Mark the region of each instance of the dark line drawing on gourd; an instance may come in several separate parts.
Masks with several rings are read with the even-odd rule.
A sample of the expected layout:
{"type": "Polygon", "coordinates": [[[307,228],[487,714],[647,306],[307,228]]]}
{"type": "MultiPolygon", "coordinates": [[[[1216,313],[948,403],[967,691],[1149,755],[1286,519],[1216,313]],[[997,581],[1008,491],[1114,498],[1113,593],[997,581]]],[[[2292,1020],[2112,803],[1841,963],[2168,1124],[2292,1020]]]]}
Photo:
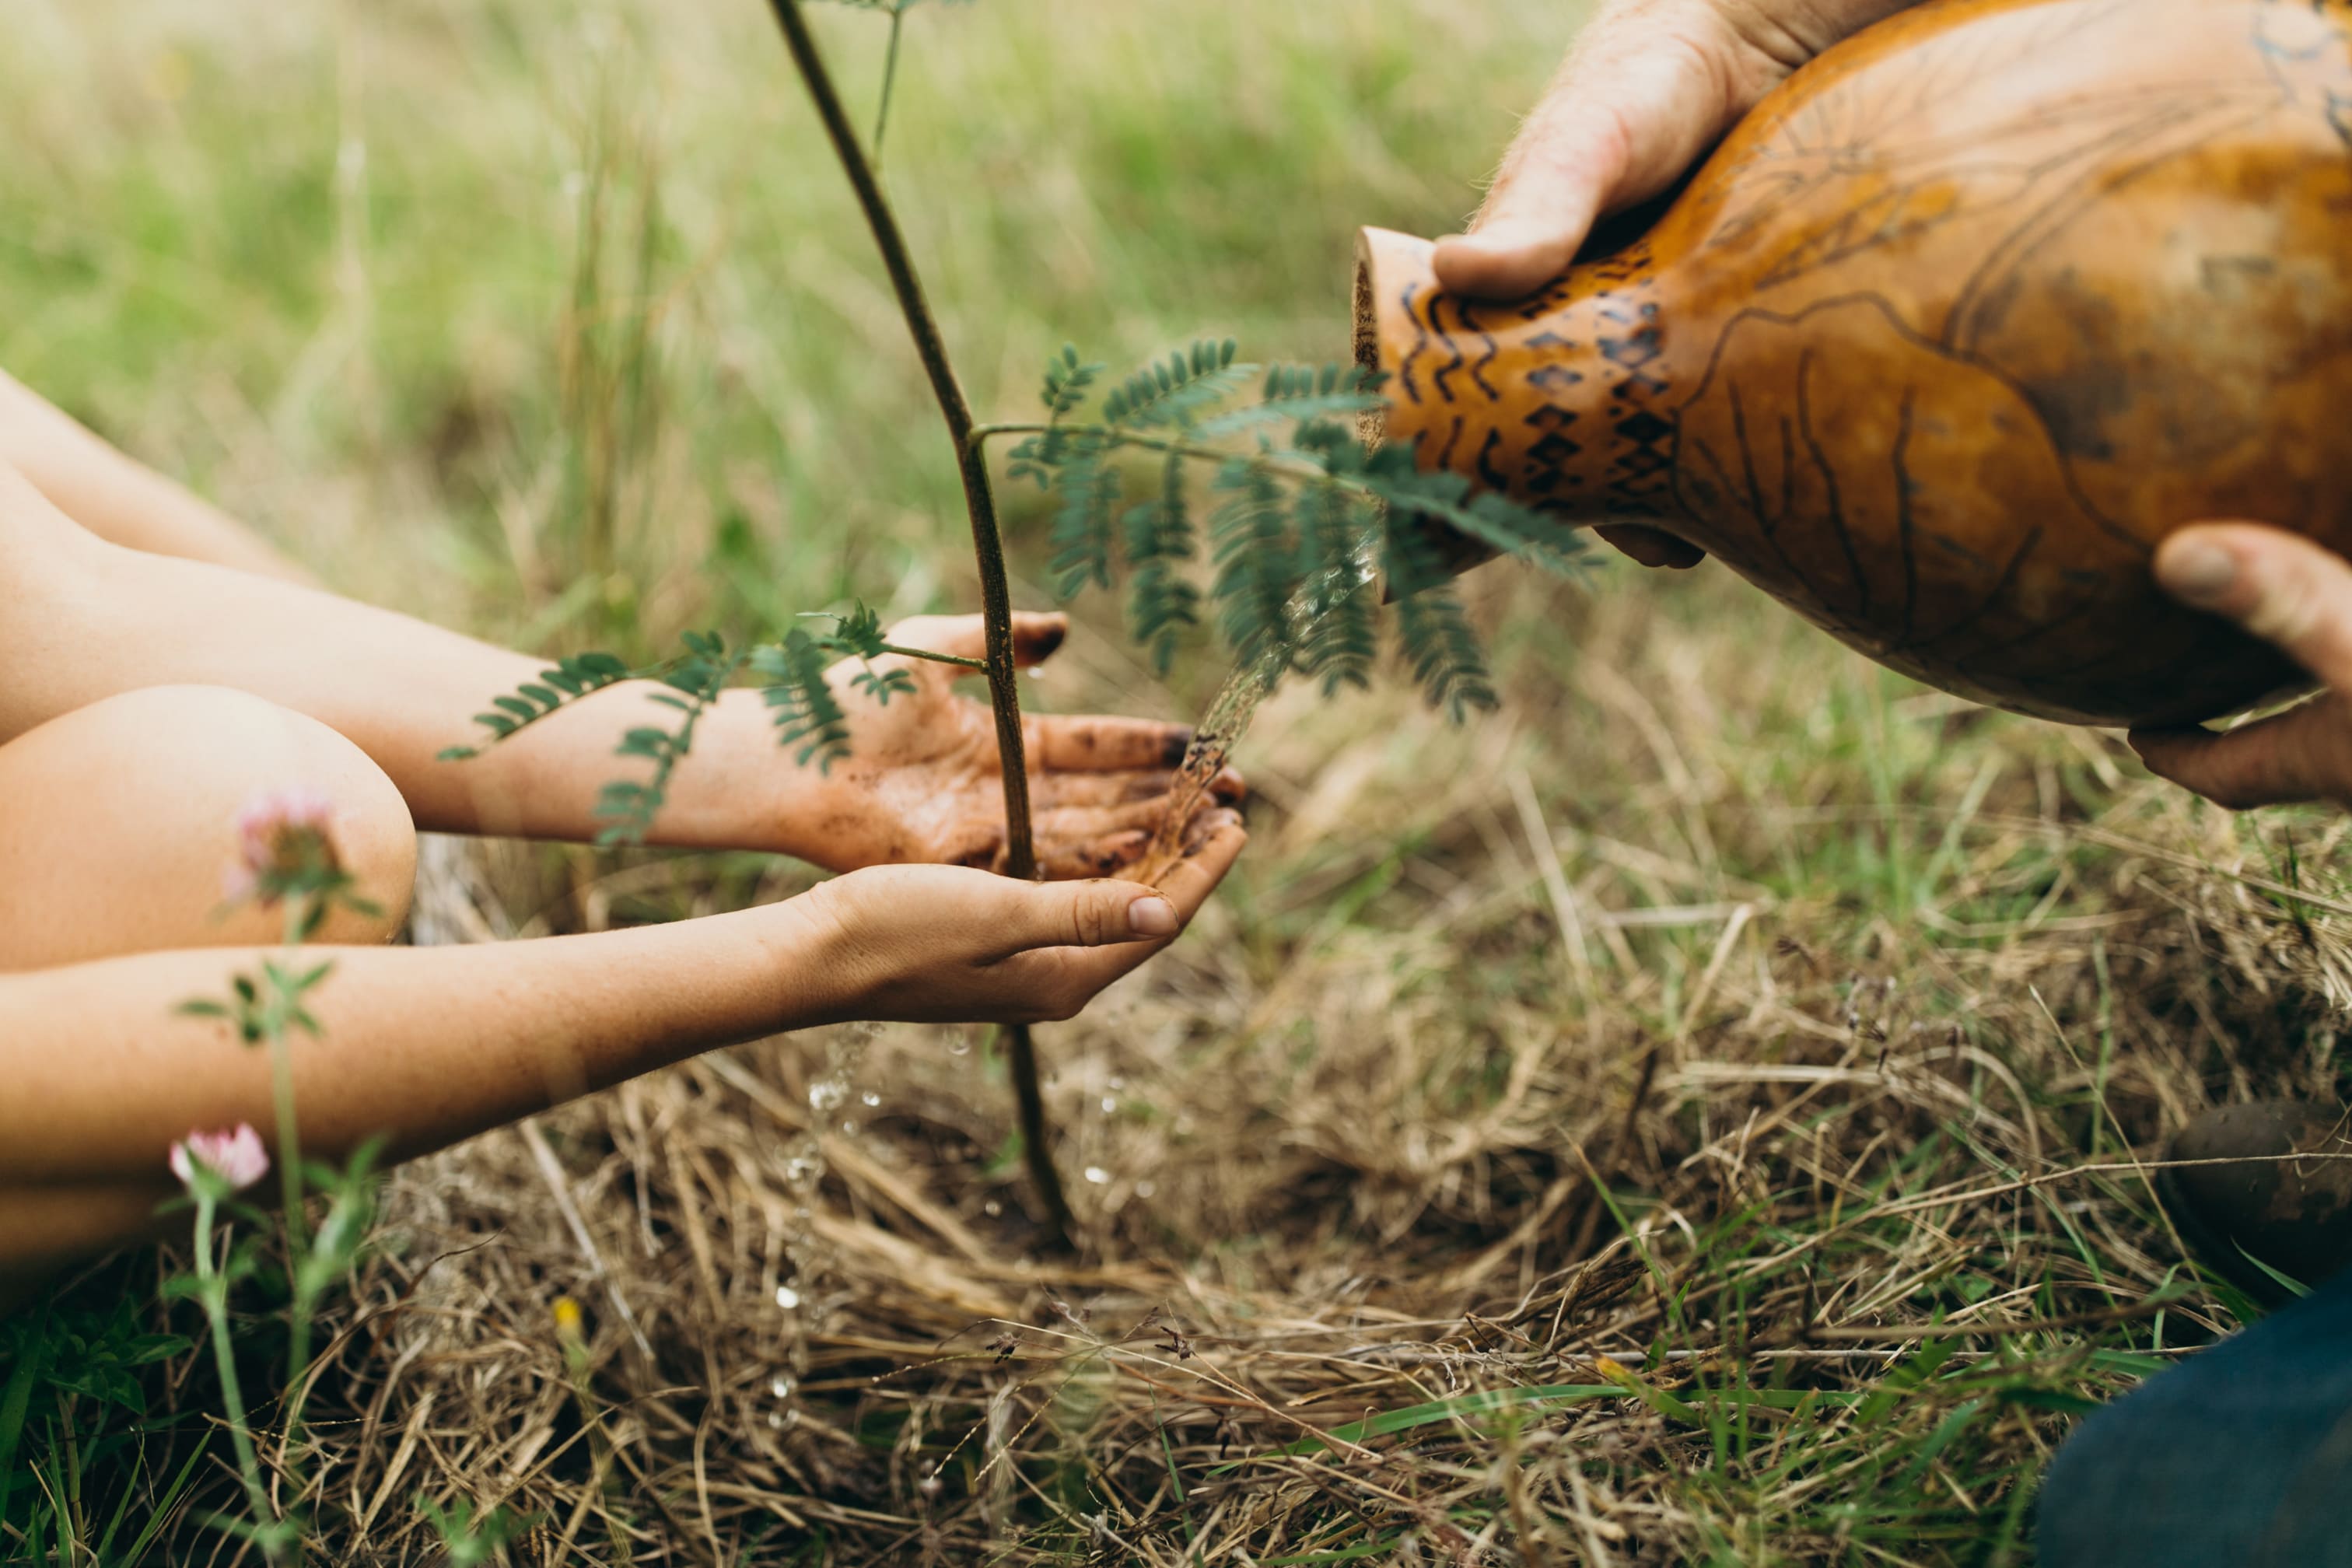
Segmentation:
{"type": "Polygon", "coordinates": [[[1413,374],[1414,363],[1428,345],[1431,334],[1414,305],[1419,285],[1408,282],[1402,291],[1399,303],[1406,318],[1413,322],[1416,330],[1415,342],[1400,356],[1399,379],[1400,389],[1411,403],[1417,405],[1423,402],[1413,374]]]}
{"type": "Polygon", "coordinates": [[[1467,361],[1461,346],[1444,328],[1440,313],[1442,306],[1447,296],[1433,289],[1426,298],[1427,330],[1451,354],[1450,361],[1431,374],[1431,386],[1442,401],[1451,404],[1456,401],[1454,391],[1448,384],[1448,378],[1463,370],[1467,361]]]}
{"type": "MultiPolygon", "coordinates": [[[[1983,468],[1953,461],[1969,437],[1993,421],[2011,424],[2018,456],[1999,468],[1975,507],[1992,515],[2017,515],[2063,496],[2084,522],[2105,526],[2076,486],[2066,458],[2041,410],[1996,367],[1959,355],[1906,326],[1882,296],[1857,292],[1786,314],[1755,308],[1739,312],[1718,338],[1706,373],[1675,420],[1674,500],[1681,511],[1737,552],[1737,541],[1753,536],[1776,556],[1787,582],[1823,623],[1892,659],[1952,647],[2001,616],[2024,613],[2011,592],[2059,520],[2039,517],[1995,560],[1934,525],[1919,500],[1983,468]],[[1877,400],[1899,385],[1893,433],[1877,450],[1853,445],[1862,412],[1843,420],[1843,449],[1821,436],[1822,396],[1877,400]],[[1958,564],[1969,601],[1927,621],[1921,552],[1932,547],[1958,564]],[[1866,552],[1857,534],[1856,500],[1875,496],[1889,551],[1866,552]],[[1795,408],[1795,436],[1784,417],[1775,434],[1759,430],[1750,410],[1757,405],[1795,408]],[[1814,372],[1825,345],[1838,345],[1841,378],[1816,387],[1814,372]],[[1848,577],[1843,587],[1825,581],[1821,567],[1841,558],[1848,577]],[[1818,549],[1790,534],[1795,520],[1816,531],[1818,549]],[[1940,479],[1921,478],[1922,454],[1931,456],[1940,479]],[[1932,428],[1937,446],[1921,447],[1932,428]]],[[[2067,619],[2100,601],[2115,585],[2110,571],[2077,565],[2042,580],[2063,603],[2042,620],[2067,619]]],[[[2108,527],[2104,534],[2121,560],[2145,560],[2149,547],[2135,536],[2108,527]]],[[[2047,624],[2002,634],[1985,647],[1955,649],[1977,664],[2001,644],[2036,636],[2047,624]]]]}

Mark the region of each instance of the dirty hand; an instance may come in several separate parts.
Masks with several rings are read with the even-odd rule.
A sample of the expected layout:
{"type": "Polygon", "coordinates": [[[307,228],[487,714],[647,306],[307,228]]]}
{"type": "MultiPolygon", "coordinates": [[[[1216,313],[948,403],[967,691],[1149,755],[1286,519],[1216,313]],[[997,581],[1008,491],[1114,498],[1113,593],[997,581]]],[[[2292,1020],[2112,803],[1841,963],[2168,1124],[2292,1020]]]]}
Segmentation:
{"type": "MultiPolygon", "coordinates": [[[[1433,259],[1438,280],[1450,291],[1478,298],[1512,299],[1528,294],[1565,271],[1598,217],[1659,194],[1672,184],[1766,93],[1814,56],[1863,27],[1906,7],[1915,0],[1610,0],[1583,31],[1510,147],[1468,233],[1440,240],[1433,259]]],[[[1611,526],[1599,532],[1643,565],[1689,567],[1704,553],[1672,535],[1639,526],[1611,526]]]]}
{"type": "MultiPolygon", "coordinates": [[[[955,684],[979,671],[893,654],[873,661],[877,670],[908,670],[915,688],[879,702],[852,680],[866,666],[853,658],[835,667],[828,678],[850,723],[850,752],[825,775],[822,863],[836,870],[913,861],[1001,868],[1004,848],[1003,781],[993,714],[985,702],[955,693],[955,684]]],[[[1181,725],[1120,717],[1030,715],[1024,728],[1037,860],[1046,878],[1103,877],[1140,858],[1172,806],[1171,785],[1192,731],[1181,725]]],[[[890,627],[885,641],[974,659],[985,650],[982,616],[918,616],[890,627]]],[[[1067,618],[1060,614],[1014,615],[1015,663],[1027,669],[1052,655],[1067,635],[1067,618]]],[[[1243,795],[1242,780],[1228,769],[1190,807],[1196,814],[1231,805],[1243,795]]]]}
{"type": "Polygon", "coordinates": [[[2324,799],[2352,806],[2352,564],[2303,538],[2264,526],[2231,522],[2187,528],[2166,539],[2155,560],[2159,583],[2184,604],[2226,617],[2279,647],[2326,684],[2325,693],[2275,716],[2224,732],[2189,729],[2134,731],[2128,741],[2153,773],[2232,809],[2324,799]]]}
{"type": "Polygon", "coordinates": [[[953,866],[885,866],[847,873],[782,906],[803,916],[812,949],[813,1021],[1034,1022],[1070,1018],[1102,989],[1173,941],[1227,871],[1247,839],[1235,813],[1214,807],[1192,824],[1190,849],[1153,885],[1112,879],[1038,884],[953,866]]]}

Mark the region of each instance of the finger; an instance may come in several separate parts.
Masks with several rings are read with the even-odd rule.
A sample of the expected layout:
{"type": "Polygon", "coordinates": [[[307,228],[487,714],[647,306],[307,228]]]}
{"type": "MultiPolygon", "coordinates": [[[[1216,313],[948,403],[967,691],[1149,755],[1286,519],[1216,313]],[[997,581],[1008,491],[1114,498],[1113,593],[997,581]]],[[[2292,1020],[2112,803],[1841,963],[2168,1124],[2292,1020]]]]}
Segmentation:
{"type": "Polygon", "coordinates": [[[1641,525],[1620,524],[1596,527],[1595,533],[1626,555],[1644,566],[1679,570],[1693,568],[1706,559],[1706,552],[1664,531],[1641,525]]]}
{"type": "Polygon", "coordinates": [[[1141,858],[1149,849],[1153,836],[1146,829],[1133,829],[1108,833],[1051,837],[1041,836],[1034,849],[1040,876],[1050,882],[1117,876],[1141,858]]]}
{"type": "Polygon", "coordinates": [[[2352,704],[2333,693],[2273,717],[2221,734],[2197,729],[2132,731],[2127,738],[2152,773],[2232,810],[2321,799],[2352,800],[2352,704]]]}
{"type": "Polygon", "coordinates": [[[1033,767],[1085,771],[1171,769],[1181,765],[1193,733],[1189,726],[1145,720],[1104,716],[1038,716],[1025,722],[1024,735],[1033,767]]]}
{"type": "MultiPolygon", "coordinates": [[[[1167,796],[1178,788],[1182,776],[1179,772],[1162,769],[1119,772],[1047,771],[1032,779],[1032,805],[1039,810],[1115,805],[1167,796]]],[[[1217,804],[1234,804],[1247,795],[1246,783],[1236,770],[1226,766],[1211,779],[1201,794],[1217,804]]]]}
{"type": "MultiPolygon", "coordinates": [[[[978,615],[952,616],[917,616],[894,625],[885,635],[886,642],[970,660],[986,658],[985,616],[978,615]]],[[[1043,663],[1067,639],[1068,617],[1060,612],[1015,612],[1011,618],[1015,667],[1031,668],[1043,663]]],[[[950,681],[978,672],[917,659],[933,678],[950,681]]]]}
{"type": "Polygon", "coordinates": [[[1164,796],[1174,787],[1179,776],[1173,770],[1156,770],[1088,772],[1046,771],[1031,780],[1032,806],[1039,811],[1114,805],[1164,796]]]}
{"type": "Polygon", "coordinates": [[[1715,6],[1686,0],[1618,8],[1588,26],[1508,151],[1470,233],[1440,240],[1433,258],[1438,279],[1448,290],[1482,298],[1517,298],[1531,292],[1565,271],[1599,216],[1664,190],[1752,102],[1738,82],[1732,37],[1715,6]]]}
{"type": "Polygon", "coordinates": [[[1231,868],[1248,838],[1236,818],[1213,829],[1196,849],[1171,868],[1158,885],[1175,912],[1175,926],[1163,937],[1096,952],[1055,954],[1062,962],[1056,987],[1063,996],[1067,1013],[1074,1013],[1103,988],[1136,967],[1171,942],[1191,921],[1231,868]]]}
{"type": "Polygon", "coordinates": [[[1154,830],[1169,816],[1176,802],[1171,796],[1164,795],[1154,798],[1109,806],[1068,808],[1039,813],[1036,819],[1038,837],[1043,843],[1077,843],[1108,837],[1133,830],[1154,830]]]}
{"type": "MultiPolygon", "coordinates": [[[[1142,859],[1162,834],[1170,816],[1181,807],[1178,795],[1167,795],[1101,808],[1074,808],[1040,812],[1035,822],[1036,858],[1042,874],[1049,879],[1118,875],[1142,859]]],[[[1241,819],[1226,804],[1205,792],[1181,801],[1187,818],[1175,837],[1191,849],[1198,847],[1214,828],[1241,819]]]]}
{"type": "Polygon", "coordinates": [[[1040,948],[1088,948],[1147,943],[1175,935],[1185,917],[1172,897],[1115,878],[1056,882],[1006,884],[1020,893],[1009,901],[993,945],[1004,958],[1040,948]]]}
{"type": "Polygon", "coordinates": [[[2154,568],[2162,585],[2186,605],[2232,619],[2252,634],[2272,642],[2336,691],[2352,691],[2352,563],[2307,540],[2273,528],[2247,522],[2187,527],[2166,539],[2158,552],[2154,568]]]}
{"type": "Polygon", "coordinates": [[[1196,814],[1187,825],[1182,847],[1183,854],[1189,856],[1198,853],[1214,837],[1228,828],[1244,827],[1244,818],[1239,811],[1230,808],[1213,808],[1196,814]]]}

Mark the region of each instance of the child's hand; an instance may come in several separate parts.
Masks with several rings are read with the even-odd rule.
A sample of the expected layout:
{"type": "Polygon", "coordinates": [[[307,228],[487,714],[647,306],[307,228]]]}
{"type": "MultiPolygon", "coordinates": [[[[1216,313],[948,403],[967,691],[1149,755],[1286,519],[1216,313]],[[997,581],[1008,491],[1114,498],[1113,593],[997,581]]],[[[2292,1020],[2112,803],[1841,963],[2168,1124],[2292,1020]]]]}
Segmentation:
{"type": "MultiPolygon", "coordinates": [[[[979,672],[895,654],[874,661],[876,669],[905,668],[916,686],[880,703],[851,681],[866,667],[854,658],[835,666],[829,678],[850,723],[850,754],[834,765],[822,786],[821,838],[809,847],[809,857],[836,870],[910,862],[1001,867],[1003,849],[1003,783],[993,717],[985,702],[955,693],[954,684],[979,672]]],[[[1046,878],[1104,877],[1139,859],[1171,808],[1170,789],[1192,732],[1183,725],[1118,717],[1030,715],[1024,730],[1037,860],[1046,878]]],[[[981,658],[985,641],[982,616],[912,618],[889,628],[887,642],[968,658],[981,658]]],[[[1065,640],[1068,619],[1060,614],[1018,614],[1013,618],[1016,662],[1024,669],[1043,662],[1065,640]]],[[[1241,779],[1228,769],[1197,804],[1203,811],[1232,804],[1244,793],[1241,779]]]]}
{"type": "Polygon", "coordinates": [[[2352,563],[2298,536],[2254,524],[2211,524],[2185,529],[2166,539],[2155,563],[2162,584],[2186,605],[2232,619],[2249,632],[2274,644],[2326,684],[2326,691],[2308,702],[2258,722],[2219,733],[2197,728],[2133,731],[2130,742],[2155,773],[2233,809],[2314,799],[2352,805],[2352,563]]]}
{"type": "Polygon", "coordinates": [[[808,1022],[855,1019],[924,1022],[1034,1022],[1070,1018],[1104,988],[1173,940],[1230,868],[1247,838],[1234,813],[1216,809],[1195,823],[1196,847],[1154,887],[1117,879],[1034,884],[970,868],[939,866],[882,866],[844,875],[782,906],[803,915],[814,943],[806,974],[822,994],[808,1022]]]}

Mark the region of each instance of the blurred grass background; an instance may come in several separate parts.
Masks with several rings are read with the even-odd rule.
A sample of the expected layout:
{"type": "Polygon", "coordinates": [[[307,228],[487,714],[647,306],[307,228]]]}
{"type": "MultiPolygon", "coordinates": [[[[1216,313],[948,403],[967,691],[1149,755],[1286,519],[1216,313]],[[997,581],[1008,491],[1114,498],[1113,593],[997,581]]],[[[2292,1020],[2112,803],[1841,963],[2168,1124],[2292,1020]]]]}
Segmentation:
{"type": "MultiPolygon", "coordinates": [[[[610,1519],[643,1561],[2021,1563],[2034,1476],[2070,1414],[2234,1321],[2246,1304],[2189,1273],[2131,1163],[2210,1099],[2337,1092],[2344,900],[2334,823],[2291,812],[2242,824],[2151,784],[2116,739],[1984,714],[1865,665],[1715,569],[1668,576],[1603,564],[1580,586],[1488,569],[1473,579],[1506,707],[1454,730],[1394,689],[1328,705],[1299,690],[1271,702],[1239,754],[1257,790],[1252,851],[1188,942],[1046,1043],[1055,1111],[1097,1256],[1062,1274],[1031,1268],[1000,1072],[933,1030],[822,1036],[687,1066],[546,1122],[616,1284],[580,1258],[522,1144],[496,1133],[394,1179],[392,1253],[353,1289],[368,1344],[315,1399],[336,1561],[432,1561],[407,1495],[515,1504],[567,1528],[535,1561],[601,1560],[610,1519]],[[628,1295],[650,1341],[607,1316],[593,1326],[624,1489],[591,1482],[548,1300],[628,1295]],[[1361,1483],[1285,1454],[1298,1430],[1399,1422],[1361,1483]],[[798,1111],[819,1079],[862,1090],[856,1135],[798,1111]],[[1753,1363],[1726,1346],[1812,1321],[1886,1340],[1793,1341],[1753,1363]],[[1935,1317],[1988,1325],[1948,1362],[1903,1336],[1935,1317]],[[1561,1410],[1488,1421],[1531,1387],[1583,1389],[1561,1410]],[[1210,1359],[1156,1346],[1157,1322],[1186,1324],[1210,1359]],[[426,1279],[399,1261],[468,1248],[426,1279]],[[2112,1310],[2110,1327],[2030,1326],[2112,1310]]],[[[343,591],[540,649],[655,649],[687,625],[738,627],[860,595],[894,615],[973,602],[954,469],[864,231],[759,4],[30,0],[0,56],[0,363],[140,457],[249,520],[343,591]]],[[[1027,416],[1038,362],[1066,339],[1117,363],[1210,331],[1262,358],[1341,353],[1353,227],[1451,228],[1583,13],[1534,1],[1341,0],[1314,6],[990,0],[911,15],[885,170],[981,417],[1027,416]]],[[[489,853],[467,896],[500,933],[690,913],[802,875],[715,858],[489,853]]],[[[1090,600],[1039,701],[1192,716],[1225,673],[1198,647],[1161,683],[1125,652],[1112,604],[1090,600]]],[[[823,37],[853,103],[871,105],[886,25],[820,6],[823,37]]],[[[1011,490],[1017,599],[1046,604],[1035,501],[1011,490]]]]}
{"type": "MultiPolygon", "coordinates": [[[[729,517],[743,519],[767,585],[793,606],[860,592],[901,611],[961,602],[955,481],[866,233],[759,5],[418,5],[273,7],[230,3],[34,6],[0,74],[11,157],[0,190],[16,221],[0,248],[0,287],[25,305],[0,331],[0,353],[21,379],[308,556],[338,584],[506,633],[663,630],[715,608],[696,569],[729,517]],[[615,576],[597,605],[564,598],[588,571],[615,576]]],[[[1343,355],[1351,229],[1365,221],[1434,231],[1453,225],[1575,16],[1554,6],[1109,7],[926,5],[912,18],[887,156],[889,178],[976,407],[1018,418],[1034,408],[1035,366],[1066,339],[1118,361],[1200,331],[1238,335],[1259,358],[1343,355]]],[[[887,27],[844,7],[819,7],[845,90],[867,112],[887,27]]]]}

